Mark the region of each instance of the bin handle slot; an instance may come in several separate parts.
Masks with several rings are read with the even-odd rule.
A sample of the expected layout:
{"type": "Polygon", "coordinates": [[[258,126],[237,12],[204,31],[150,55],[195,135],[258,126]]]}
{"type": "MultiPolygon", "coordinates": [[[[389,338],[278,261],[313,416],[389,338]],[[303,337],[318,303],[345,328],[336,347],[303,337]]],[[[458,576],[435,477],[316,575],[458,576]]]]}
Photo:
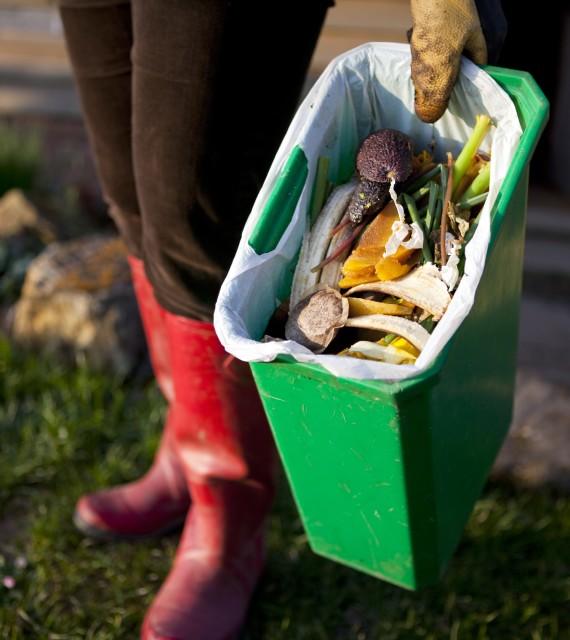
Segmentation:
{"type": "Polygon", "coordinates": [[[249,238],[248,243],[258,255],[273,251],[277,246],[286,229],[290,223],[305,185],[308,172],[308,164],[306,155],[300,146],[295,146],[291,152],[263,208],[260,216],[249,238]]]}

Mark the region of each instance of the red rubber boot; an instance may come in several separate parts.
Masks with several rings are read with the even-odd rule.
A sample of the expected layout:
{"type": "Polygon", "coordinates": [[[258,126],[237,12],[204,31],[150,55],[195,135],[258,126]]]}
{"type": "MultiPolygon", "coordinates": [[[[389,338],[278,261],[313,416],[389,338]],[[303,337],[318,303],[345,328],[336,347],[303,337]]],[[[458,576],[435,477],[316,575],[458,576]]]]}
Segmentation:
{"type": "MultiPolygon", "coordinates": [[[[183,524],[190,502],[186,481],[175,451],[172,422],[170,407],[160,445],[151,468],[141,479],[128,484],[84,496],[78,502],[74,516],[75,525],[83,532],[96,538],[115,539],[144,537],[167,532],[183,524]]],[[[145,274],[142,261],[130,256],[129,259],[135,292],[148,345],[152,365],[159,387],[170,404],[173,399],[173,386],[165,323],[164,312],[155,299],[152,287],[145,274]]]]}
{"type": "Polygon", "coordinates": [[[190,488],[192,505],[171,571],[146,615],[142,632],[142,640],[229,640],[236,638],[243,623],[251,596],[264,564],[264,521],[273,500],[275,448],[249,368],[226,353],[217,338],[212,325],[167,314],[167,328],[171,343],[172,365],[176,401],[173,420],[178,453],[190,488]]]}

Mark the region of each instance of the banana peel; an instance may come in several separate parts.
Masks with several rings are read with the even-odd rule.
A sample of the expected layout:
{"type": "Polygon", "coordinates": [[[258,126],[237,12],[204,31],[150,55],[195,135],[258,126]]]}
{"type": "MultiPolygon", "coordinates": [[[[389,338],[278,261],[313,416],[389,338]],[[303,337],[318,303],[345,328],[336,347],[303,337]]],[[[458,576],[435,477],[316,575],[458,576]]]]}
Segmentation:
{"type": "Polygon", "coordinates": [[[407,316],[412,314],[413,308],[407,306],[391,303],[379,302],[360,298],[348,297],[349,309],[349,317],[357,317],[365,315],[372,315],[377,313],[386,315],[407,316]]]}
{"type": "Polygon", "coordinates": [[[290,297],[290,304],[291,308],[295,307],[303,298],[326,284],[333,287],[337,287],[338,273],[329,270],[328,274],[335,278],[334,282],[324,282],[321,277],[322,270],[313,271],[313,267],[325,259],[330,250],[331,244],[331,232],[339,223],[345,213],[357,183],[355,179],[334,189],[316,220],[311,230],[306,232],[303,242],[293,279],[290,297]]]}
{"type": "Polygon", "coordinates": [[[416,358],[406,351],[397,348],[392,345],[384,346],[376,342],[361,340],[339,353],[338,355],[355,357],[360,359],[380,361],[392,364],[412,364],[416,358]]]}
{"type": "Polygon", "coordinates": [[[402,317],[379,314],[370,315],[350,318],[345,322],[345,326],[350,327],[380,331],[384,333],[393,333],[404,338],[420,351],[423,349],[430,335],[424,327],[417,323],[402,317]]]}
{"type": "Polygon", "coordinates": [[[447,287],[441,279],[439,272],[435,266],[430,264],[425,264],[415,269],[403,277],[393,281],[367,283],[354,286],[345,293],[349,296],[356,293],[367,292],[378,292],[404,299],[430,313],[435,321],[441,318],[451,300],[447,287]]]}

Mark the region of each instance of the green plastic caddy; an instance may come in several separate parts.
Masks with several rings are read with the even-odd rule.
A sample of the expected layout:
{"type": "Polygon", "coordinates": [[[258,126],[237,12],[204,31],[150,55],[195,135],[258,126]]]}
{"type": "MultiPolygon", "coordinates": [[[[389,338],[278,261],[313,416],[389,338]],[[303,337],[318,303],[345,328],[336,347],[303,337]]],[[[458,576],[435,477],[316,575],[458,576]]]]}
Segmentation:
{"type": "MultiPolygon", "coordinates": [[[[548,102],[529,74],[487,66],[488,73],[505,89],[515,103],[524,132],[492,213],[492,237],[487,262],[471,312],[433,365],[419,376],[400,382],[364,381],[336,378],[318,366],[298,363],[284,358],[268,363],[250,364],[312,549],[321,555],[411,590],[438,581],[453,552],[511,423],[514,390],[529,167],[529,162],[548,115],[548,102]]],[[[249,241],[259,254],[273,248],[289,221],[307,177],[306,158],[294,150],[249,241]]]]}

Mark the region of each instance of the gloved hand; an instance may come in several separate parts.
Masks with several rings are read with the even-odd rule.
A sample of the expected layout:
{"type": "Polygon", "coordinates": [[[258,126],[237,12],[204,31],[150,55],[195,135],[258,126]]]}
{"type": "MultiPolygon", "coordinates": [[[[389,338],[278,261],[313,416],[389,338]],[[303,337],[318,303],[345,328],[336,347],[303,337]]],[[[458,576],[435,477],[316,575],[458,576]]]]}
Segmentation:
{"type": "Polygon", "coordinates": [[[445,110],[459,71],[461,55],[464,51],[476,64],[485,64],[487,60],[487,46],[474,0],[411,0],[411,8],[413,24],[411,36],[412,62],[411,71],[415,89],[415,109],[418,116],[425,122],[434,122],[439,119],[445,110]]]}

